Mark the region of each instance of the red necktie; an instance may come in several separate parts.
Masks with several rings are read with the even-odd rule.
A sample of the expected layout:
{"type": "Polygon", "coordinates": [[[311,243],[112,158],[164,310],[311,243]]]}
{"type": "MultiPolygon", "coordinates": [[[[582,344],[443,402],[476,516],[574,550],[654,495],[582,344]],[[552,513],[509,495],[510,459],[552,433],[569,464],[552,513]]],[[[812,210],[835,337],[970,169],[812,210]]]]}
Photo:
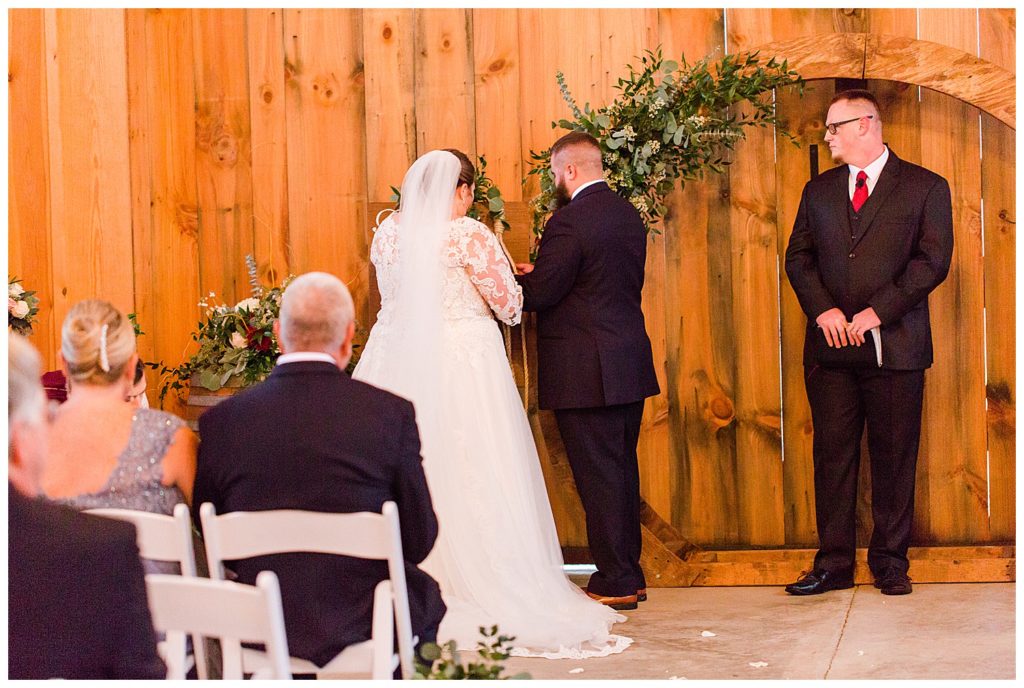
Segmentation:
{"type": "Polygon", "coordinates": [[[852,199],[853,211],[858,212],[866,201],[868,197],[868,189],[866,184],[867,178],[866,173],[862,170],[857,174],[855,189],[852,199]]]}

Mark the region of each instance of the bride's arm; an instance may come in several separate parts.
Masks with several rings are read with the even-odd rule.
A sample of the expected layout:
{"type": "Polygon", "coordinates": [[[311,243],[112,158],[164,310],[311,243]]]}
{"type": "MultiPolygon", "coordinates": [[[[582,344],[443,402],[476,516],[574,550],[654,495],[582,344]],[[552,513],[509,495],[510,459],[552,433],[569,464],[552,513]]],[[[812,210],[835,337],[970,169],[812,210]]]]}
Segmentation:
{"type": "Polygon", "coordinates": [[[522,289],[516,281],[509,263],[496,236],[485,226],[475,222],[473,228],[464,244],[465,269],[470,279],[498,318],[509,325],[518,325],[521,319],[523,300],[522,289]]]}

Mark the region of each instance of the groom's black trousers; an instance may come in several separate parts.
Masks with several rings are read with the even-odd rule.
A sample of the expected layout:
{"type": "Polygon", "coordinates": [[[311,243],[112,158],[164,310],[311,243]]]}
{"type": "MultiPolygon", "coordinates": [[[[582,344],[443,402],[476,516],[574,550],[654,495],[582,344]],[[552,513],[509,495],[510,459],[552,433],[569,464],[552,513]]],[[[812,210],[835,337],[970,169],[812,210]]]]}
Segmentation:
{"type": "Polygon", "coordinates": [[[607,596],[633,595],[646,585],[639,561],[641,552],[640,489],[636,449],[640,431],[644,401],[632,403],[598,408],[555,410],[555,415],[586,516],[586,527],[589,546],[597,571],[590,579],[588,587],[591,592],[607,596]]]}

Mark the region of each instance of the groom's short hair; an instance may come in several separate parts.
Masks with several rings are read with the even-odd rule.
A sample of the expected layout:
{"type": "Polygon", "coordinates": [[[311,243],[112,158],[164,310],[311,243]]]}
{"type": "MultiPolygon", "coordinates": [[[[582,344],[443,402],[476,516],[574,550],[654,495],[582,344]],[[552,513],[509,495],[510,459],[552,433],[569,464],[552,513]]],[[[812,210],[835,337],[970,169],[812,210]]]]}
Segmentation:
{"type": "Polygon", "coordinates": [[[562,153],[575,152],[570,149],[579,149],[580,153],[579,160],[574,160],[575,164],[591,163],[601,167],[601,150],[597,139],[588,133],[581,131],[573,131],[563,136],[556,141],[551,148],[551,160],[562,153]]]}
{"type": "Polygon", "coordinates": [[[354,306],[352,298],[345,284],[335,276],[324,272],[311,272],[299,276],[288,285],[282,297],[280,316],[279,335],[286,351],[317,351],[328,352],[335,351],[343,342],[349,325],[354,317],[354,306]]]}

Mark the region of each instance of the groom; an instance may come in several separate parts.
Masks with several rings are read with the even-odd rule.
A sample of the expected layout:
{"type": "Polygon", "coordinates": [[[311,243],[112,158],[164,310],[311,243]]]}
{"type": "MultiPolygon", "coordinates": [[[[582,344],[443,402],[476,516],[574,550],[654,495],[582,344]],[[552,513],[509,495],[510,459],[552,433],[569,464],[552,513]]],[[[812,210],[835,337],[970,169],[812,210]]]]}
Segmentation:
{"type": "Polygon", "coordinates": [[[599,143],[585,132],[574,132],[561,137],[551,148],[551,164],[559,207],[546,224],[535,265],[518,264],[526,311],[537,311],[539,408],[554,411],[586,516],[588,541],[597,570],[589,580],[587,595],[617,610],[637,609],[637,602],[646,600],[646,583],[640,566],[641,542],[639,477],[636,450],[645,398],[659,393],[641,302],[646,250],[646,231],[638,211],[604,183],[599,143]]]}

